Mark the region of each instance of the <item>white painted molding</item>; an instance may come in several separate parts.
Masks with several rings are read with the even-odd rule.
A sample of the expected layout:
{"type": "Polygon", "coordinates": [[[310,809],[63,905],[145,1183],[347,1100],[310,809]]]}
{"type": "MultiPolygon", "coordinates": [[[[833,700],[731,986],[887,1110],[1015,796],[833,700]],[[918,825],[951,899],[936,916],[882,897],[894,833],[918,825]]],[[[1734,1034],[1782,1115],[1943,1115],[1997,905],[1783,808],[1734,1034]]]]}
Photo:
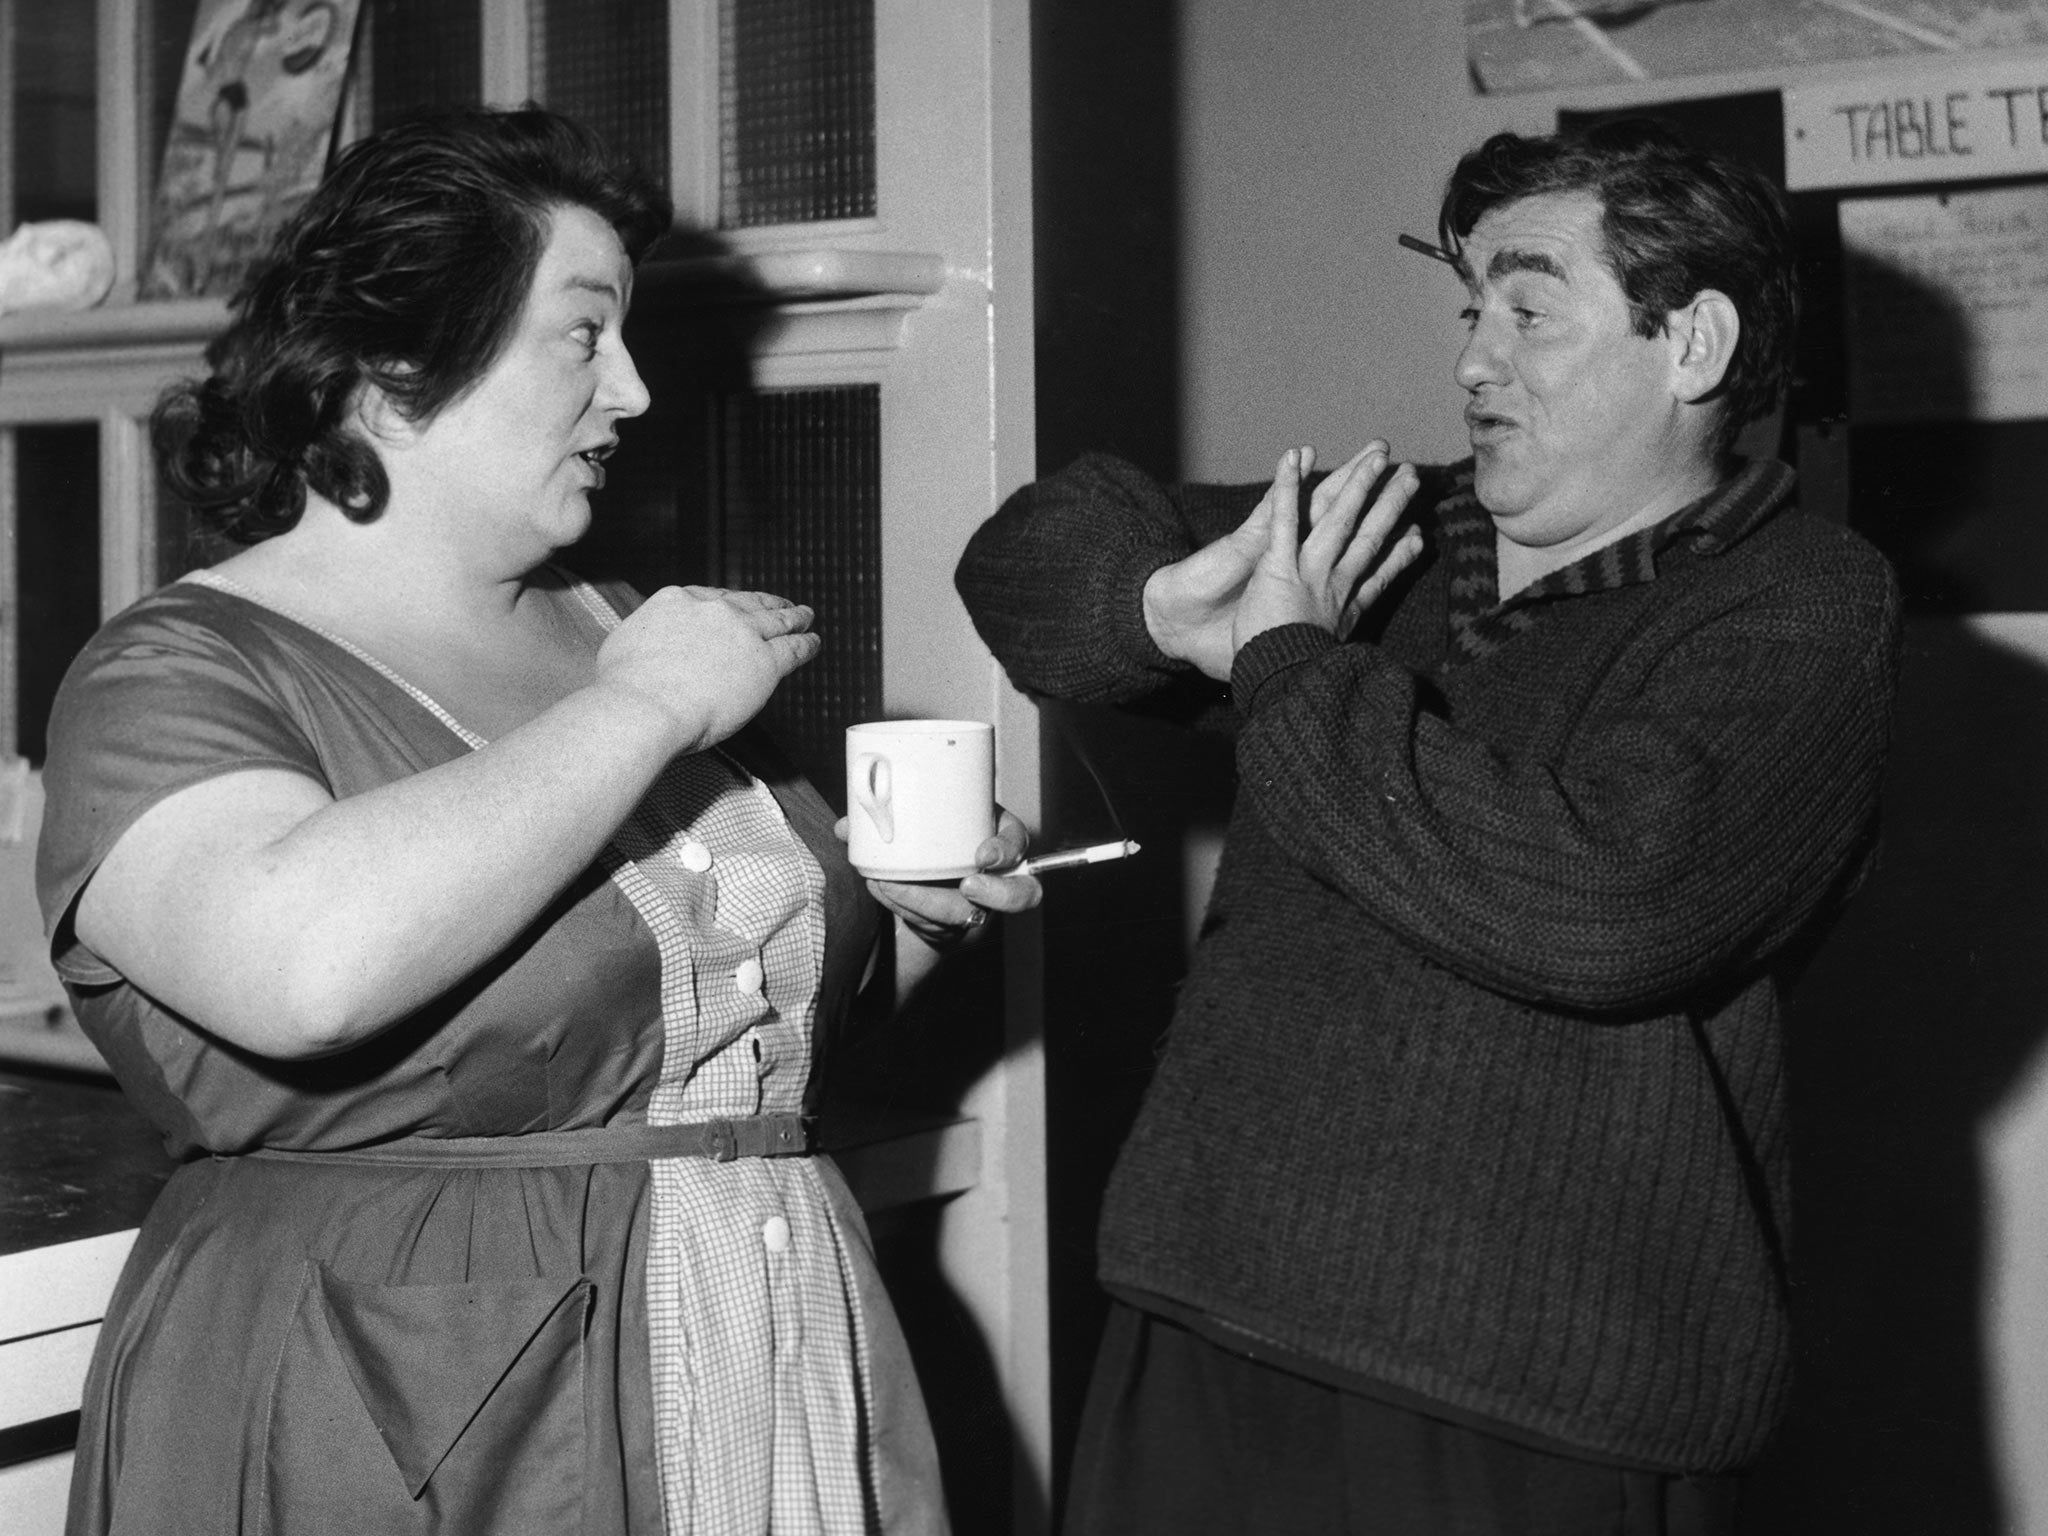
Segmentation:
{"type": "Polygon", "coordinates": [[[764,246],[715,255],[651,261],[636,277],[641,287],[666,290],[723,278],[751,284],[767,302],[780,302],[851,298],[875,295],[926,296],[937,292],[946,282],[944,258],[930,253],[815,247],[789,248],[764,246]]]}
{"type": "Polygon", "coordinates": [[[74,1453],[67,1451],[0,1469],[0,1517],[0,1532],[7,1536],[63,1536],[74,1453]]]}
{"type": "Polygon", "coordinates": [[[204,372],[203,341],[196,338],[186,342],[142,342],[25,350],[0,343],[0,426],[79,421],[103,421],[113,414],[139,420],[147,415],[163,385],[172,379],[204,372]]]}
{"type": "Polygon", "coordinates": [[[0,354],[156,343],[202,343],[224,328],[228,317],[227,301],[218,297],[101,305],[92,309],[69,311],[24,311],[0,316],[0,354]]]}
{"type": "Polygon", "coordinates": [[[101,1324],[93,1323],[0,1343],[0,1423],[9,1426],[31,1423],[77,1410],[81,1402],[83,1386],[101,1324]]]}
{"type": "MultiPolygon", "coordinates": [[[[100,1320],[137,1234],[129,1229],[0,1256],[0,1344],[63,1330],[72,1330],[100,1320]]],[[[75,1399],[61,1412],[77,1407],[75,1399]]]]}

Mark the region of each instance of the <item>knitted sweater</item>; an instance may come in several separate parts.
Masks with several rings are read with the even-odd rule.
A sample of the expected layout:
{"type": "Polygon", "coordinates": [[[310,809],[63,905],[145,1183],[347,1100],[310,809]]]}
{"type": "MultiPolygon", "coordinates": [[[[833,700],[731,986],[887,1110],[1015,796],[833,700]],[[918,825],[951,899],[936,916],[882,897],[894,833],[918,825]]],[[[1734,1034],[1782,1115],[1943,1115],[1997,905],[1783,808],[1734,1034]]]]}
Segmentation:
{"type": "MultiPolygon", "coordinates": [[[[1103,1282],[1296,1359],[1598,1456],[1684,1472],[1738,1469],[1755,1457],[1782,1411],[1790,1379],[1784,1271],[1788,1198],[1779,975],[1859,879],[1872,850],[1899,635],[1897,588],[1882,557],[1846,529],[1793,510],[1790,470],[1758,464],[1695,507],[1496,604],[1491,536],[1466,465],[1428,475],[1415,505],[1430,551],[1360,637],[1341,645],[1307,624],[1269,630],[1241,648],[1233,667],[1238,795],[1215,888],[1157,1073],[1111,1179],[1099,1238],[1103,1282]]],[[[1013,496],[969,542],[956,581],[981,634],[1021,689],[1071,699],[1202,706],[1205,691],[1149,639],[1139,601],[1148,574],[1241,521],[1264,488],[1161,487],[1127,464],[1098,455],[1013,496]]]]}

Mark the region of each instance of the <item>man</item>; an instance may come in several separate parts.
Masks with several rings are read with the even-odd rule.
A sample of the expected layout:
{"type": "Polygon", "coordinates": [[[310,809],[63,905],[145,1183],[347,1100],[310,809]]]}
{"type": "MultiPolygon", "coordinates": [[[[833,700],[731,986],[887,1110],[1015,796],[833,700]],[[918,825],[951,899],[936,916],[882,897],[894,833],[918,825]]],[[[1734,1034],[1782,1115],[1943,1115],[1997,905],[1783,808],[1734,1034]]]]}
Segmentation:
{"type": "Polygon", "coordinates": [[[1572,138],[1494,137],[1460,161],[1448,184],[1438,235],[1470,294],[1469,339],[1457,361],[1473,457],[1444,471],[1388,473],[1377,443],[1312,488],[1303,536],[1295,495],[1308,450],[1290,451],[1272,488],[1161,487],[1117,460],[1094,456],[1014,496],[970,542],[957,581],[982,634],[1021,688],[1064,698],[1202,704],[1201,687],[1226,682],[1236,721],[1237,801],[1213,897],[1155,1078],[1111,1179],[1100,1234],[1100,1276],[1115,1299],[1074,1463],[1070,1532],[1699,1532],[1731,1530],[1737,1482],[1781,1415],[1788,1389],[1786,1112],[1779,1010],[1782,980],[1869,863],[1899,637],[1896,588],[1881,557],[1843,527],[1797,512],[1788,468],[1732,455],[1739,428],[1776,407],[1790,366],[1794,312],[1789,234],[1773,188],[1640,122],[1572,138]]]}

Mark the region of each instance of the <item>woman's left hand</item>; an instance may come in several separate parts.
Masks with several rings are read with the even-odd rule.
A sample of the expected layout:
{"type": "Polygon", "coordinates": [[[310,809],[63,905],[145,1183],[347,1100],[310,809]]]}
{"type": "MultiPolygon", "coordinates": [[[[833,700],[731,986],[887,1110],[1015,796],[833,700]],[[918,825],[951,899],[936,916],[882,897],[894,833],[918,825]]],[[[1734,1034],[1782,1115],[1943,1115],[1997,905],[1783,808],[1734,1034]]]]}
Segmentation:
{"type": "MultiPolygon", "coordinates": [[[[957,887],[870,879],[866,883],[870,894],[928,943],[941,946],[954,943],[986,924],[990,913],[1020,912],[1038,906],[1043,890],[1036,877],[1003,873],[1023,860],[1029,838],[1022,821],[1000,807],[997,832],[977,849],[978,872],[962,879],[957,887]]],[[[847,821],[842,817],[835,829],[843,841],[847,835],[847,821]]]]}

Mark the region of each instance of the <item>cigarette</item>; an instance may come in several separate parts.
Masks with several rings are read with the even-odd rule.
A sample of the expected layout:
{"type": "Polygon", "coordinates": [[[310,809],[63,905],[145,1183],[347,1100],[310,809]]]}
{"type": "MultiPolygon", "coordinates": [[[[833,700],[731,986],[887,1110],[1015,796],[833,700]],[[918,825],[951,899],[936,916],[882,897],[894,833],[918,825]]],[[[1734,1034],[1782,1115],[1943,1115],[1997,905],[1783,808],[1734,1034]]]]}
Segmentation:
{"type": "Polygon", "coordinates": [[[1025,860],[1008,873],[1027,875],[1120,859],[1136,854],[1141,847],[1135,840],[1125,840],[1057,851],[1025,860]]]}

